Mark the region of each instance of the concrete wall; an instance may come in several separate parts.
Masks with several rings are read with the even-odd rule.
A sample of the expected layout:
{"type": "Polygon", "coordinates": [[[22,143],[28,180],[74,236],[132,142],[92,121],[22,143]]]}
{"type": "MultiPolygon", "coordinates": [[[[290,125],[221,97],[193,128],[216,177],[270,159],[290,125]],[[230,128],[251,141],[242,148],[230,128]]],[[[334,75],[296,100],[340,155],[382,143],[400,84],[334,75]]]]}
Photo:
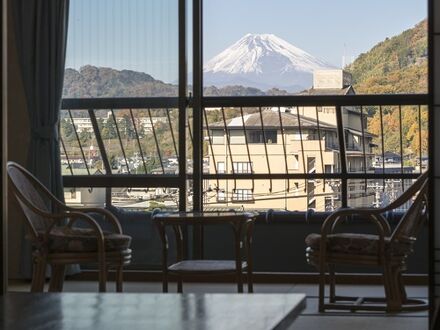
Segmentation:
{"type": "Polygon", "coordinates": [[[313,88],[317,89],[340,88],[344,88],[344,87],[352,84],[352,77],[350,73],[344,71],[339,69],[331,70],[325,69],[327,70],[315,70],[313,76],[313,88]]]}

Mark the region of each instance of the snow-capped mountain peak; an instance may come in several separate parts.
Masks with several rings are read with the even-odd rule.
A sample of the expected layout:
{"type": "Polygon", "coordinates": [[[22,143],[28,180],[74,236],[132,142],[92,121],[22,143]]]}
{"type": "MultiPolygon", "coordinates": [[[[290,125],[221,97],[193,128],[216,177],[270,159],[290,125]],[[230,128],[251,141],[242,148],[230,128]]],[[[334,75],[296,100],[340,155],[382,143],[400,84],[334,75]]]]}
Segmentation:
{"type": "Polygon", "coordinates": [[[205,74],[205,82],[217,85],[222,85],[234,83],[234,79],[238,81],[234,84],[240,84],[259,88],[272,87],[281,87],[285,88],[289,86],[300,85],[304,85],[300,82],[306,82],[305,88],[310,83],[313,70],[320,69],[330,68],[331,66],[323,61],[316,58],[303,50],[272,34],[246,34],[245,36],[207,62],[204,68],[205,74]]]}

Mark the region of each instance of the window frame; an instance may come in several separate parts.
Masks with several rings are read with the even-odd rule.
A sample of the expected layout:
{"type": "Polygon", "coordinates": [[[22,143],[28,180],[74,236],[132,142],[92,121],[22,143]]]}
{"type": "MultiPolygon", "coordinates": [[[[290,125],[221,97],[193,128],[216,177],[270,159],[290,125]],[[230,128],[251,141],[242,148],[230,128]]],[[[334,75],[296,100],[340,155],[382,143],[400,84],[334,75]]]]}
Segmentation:
{"type": "MultiPolygon", "coordinates": [[[[190,97],[188,92],[187,71],[188,54],[187,49],[187,1],[179,0],[179,39],[179,97],[146,98],[84,99],[62,99],[62,109],[83,109],[93,115],[95,109],[175,108],[179,110],[179,136],[186,135],[187,115],[191,107],[193,114],[191,125],[194,143],[191,155],[187,154],[188,146],[184,138],[178,143],[179,157],[186,160],[179,163],[179,175],[136,175],[116,176],[107,169],[105,174],[97,176],[89,175],[72,175],[63,177],[65,187],[115,187],[166,187],[179,189],[179,208],[186,211],[188,180],[192,180],[194,210],[203,210],[203,180],[219,180],[218,174],[203,173],[203,108],[244,107],[289,107],[310,106],[321,107],[323,114],[326,107],[334,107],[337,121],[337,133],[336,139],[340,152],[340,162],[338,166],[339,172],[310,174],[304,173],[247,173],[246,177],[256,181],[278,179],[289,180],[336,179],[341,181],[341,194],[342,208],[348,205],[347,181],[351,179],[412,179],[417,177],[420,173],[394,173],[388,174],[350,173],[347,164],[345,133],[342,118],[348,106],[429,105],[429,94],[384,95],[304,96],[222,97],[208,97],[203,95],[202,22],[202,0],[194,0],[192,8],[193,12],[192,30],[193,50],[193,91],[190,97]],[[188,174],[186,158],[193,158],[193,172],[188,174]]],[[[225,173],[220,177],[224,180],[234,180],[236,173],[225,173]]],[[[102,155],[105,147],[98,145],[102,155]]],[[[275,129],[276,135],[278,141],[278,133],[275,129]]],[[[260,143],[267,144],[268,140],[260,143]]],[[[227,144],[226,137],[223,144],[227,144]]]]}

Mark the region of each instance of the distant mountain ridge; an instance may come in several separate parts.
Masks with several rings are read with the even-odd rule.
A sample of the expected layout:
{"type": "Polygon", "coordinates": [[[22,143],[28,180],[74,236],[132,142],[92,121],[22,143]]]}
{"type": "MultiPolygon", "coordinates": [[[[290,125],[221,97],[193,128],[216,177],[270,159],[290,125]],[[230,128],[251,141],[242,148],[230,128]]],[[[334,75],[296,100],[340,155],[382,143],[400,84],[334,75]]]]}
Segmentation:
{"type": "Polygon", "coordinates": [[[165,83],[159,80],[154,79],[151,75],[144,73],[128,70],[117,70],[109,68],[86,65],[77,70],[69,68],[65,69],[65,74],[63,90],[63,97],[68,98],[114,97],[133,97],[164,96],[177,96],[177,86],[165,83]]]}
{"type": "MultiPolygon", "coordinates": [[[[109,68],[86,65],[78,70],[67,68],[65,72],[63,91],[63,98],[83,98],[106,97],[174,97],[178,96],[178,86],[154,79],[151,75],[144,73],[128,70],[117,70],[109,68]]],[[[205,87],[204,95],[209,96],[246,96],[269,95],[286,95],[286,91],[274,88],[264,92],[256,88],[236,85],[220,87],[210,86],[205,87]]]]}
{"type": "Polygon", "coordinates": [[[291,92],[297,92],[306,88],[310,88],[312,84],[313,74],[314,70],[319,69],[332,68],[332,66],[325,62],[296,47],[284,40],[272,34],[247,34],[235,43],[217,55],[207,62],[204,68],[204,80],[206,85],[213,85],[218,87],[222,87],[228,85],[240,85],[249,86],[264,90],[272,88],[278,88],[287,90],[291,92]]]}

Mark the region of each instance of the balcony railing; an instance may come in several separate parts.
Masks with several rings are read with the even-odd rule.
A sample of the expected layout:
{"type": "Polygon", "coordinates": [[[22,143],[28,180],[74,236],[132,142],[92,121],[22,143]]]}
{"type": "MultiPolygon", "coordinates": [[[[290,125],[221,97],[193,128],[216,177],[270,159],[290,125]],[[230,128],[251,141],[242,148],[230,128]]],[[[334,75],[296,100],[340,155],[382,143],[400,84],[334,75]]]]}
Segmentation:
{"type": "MultiPolygon", "coordinates": [[[[232,192],[238,189],[249,189],[252,193],[253,208],[265,207],[273,201],[304,200],[303,209],[307,208],[306,201],[313,193],[313,198],[322,197],[323,201],[317,210],[328,210],[328,200],[341,201],[333,207],[349,205],[348,194],[349,180],[363,180],[367,196],[367,181],[379,182],[383,194],[387,188],[386,180],[401,180],[401,190],[405,190],[405,180],[415,179],[423,169],[424,160],[422,133],[428,127],[421,119],[428,101],[426,95],[388,95],[384,96],[332,96],[312,97],[292,96],[203,98],[203,126],[194,127],[190,99],[184,109],[176,98],[65,99],[62,104],[61,149],[63,164],[64,183],[65,187],[106,188],[106,202],[111,204],[112,188],[174,189],[176,196],[171,196],[177,206],[186,201],[189,208],[191,204],[193,180],[202,180],[204,199],[207,207],[214,207],[237,201],[232,192]],[[385,159],[385,127],[383,110],[391,107],[401,111],[414,111],[417,119],[418,151],[412,153],[413,170],[408,172],[407,165],[401,164],[400,171],[388,173],[384,162],[373,168],[369,158],[374,154],[385,159]],[[380,130],[375,138],[379,142],[376,150],[372,150],[367,140],[372,139],[362,123],[365,119],[362,114],[373,107],[379,116],[380,130]],[[340,110],[345,106],[360,107],[359,126],[357,130],[344,121],[340,110]],[[193,175],[192,148],[201,148],[203,155],[203,169],[199,175],[193,175]],[[334,124],[320,120],[317,106],[335,106],[334,124]],[[345,133],[358,134],[360,143],[356,145],[357,155],[350,154],[353,149],[346,140],[345,133]],[[252,171],[234,170],[233,162],[252,163],[252,171]],[[248,139],[250,130],[262,138],[260,144],[252,144],[248,139]],[[307,169],[307,156],[313,153],[315,169],[311,174],[307,169]],[[363,165],[349,168],[347,161],[351,157],[357,157],[363,165]],[[306,189],[308,180],[320,180],[312,193],[306,189]],[[202,139],[195,141],[194,137],[197,130],[201,131],[202,139]],[[224,162],[225,169],[223,173],[217,167],[218,162],[224,162]],[[307,132],[313,128],[316,139],[311,139],[307,132]],[[326,165],[336,169],[331,173],[326,173],[326,165]],[[325,140],[332,135],[337,142],[325,140]],[[185,157],[181,157],[181,150],[187,151],[185,157]],[[219,191],[224,192],[220,198],[215,193],[219,191]],[[305,112],[313,116],[304,116],[305,112]]],[[[396,152],[403,160],[406,155],[404,134],[401,120],[399,141],[396,152]]],[[[152,199],[150,194],[144,198],[152,199]]]]}

